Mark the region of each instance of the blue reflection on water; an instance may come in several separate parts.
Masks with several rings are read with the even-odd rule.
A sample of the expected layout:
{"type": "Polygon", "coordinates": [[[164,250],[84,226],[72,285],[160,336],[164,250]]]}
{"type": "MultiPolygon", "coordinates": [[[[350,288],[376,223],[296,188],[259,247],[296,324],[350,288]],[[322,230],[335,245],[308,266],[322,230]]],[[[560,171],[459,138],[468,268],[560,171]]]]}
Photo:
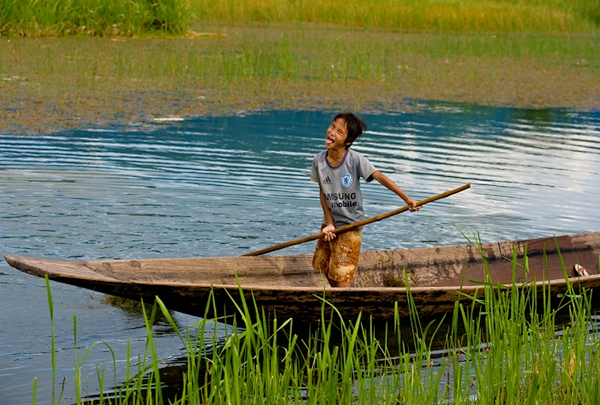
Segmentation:
{"type": "MultiPolygon", "coordinates": [[[[312,156],[324,147],[325,130],[334,114],[314,112],[267,112],[245,116],[197,119],[166,126],[73,131],[46,137],[0,137],[0,253],[65,259],[233,256],[317,232],[321,215],[316,185],[308,181],[312,156]]],[[[478,231],[485,242],[600,230],[600,214],[596,208],[600,191],[600,113],[557,110],[523,110],[452,104],[421,104],[413,112],[394,115],[366,115],[370,130],[353,145],[415,199],[423,199],[470,182],[472,189],[429,205],[417,214],[405,214],[367,227],[362,249],[405,248],[465,243],[461,231],[469,235],[478,231]]],[[[0,267],[0,309],[0,396],[11,404],[30,397],[33,377],[39,375],[42,388],[49,384],[49,325],[43,280],[22,274],[2,263],[0,267]]],[[[88,292],[53,283],[57,312],[57,331],[65,375],[72,376],[72,314],[77,315],[81,340],[89,344],[94,340],[109,341],[122,354],[129,338],[142,348],[145,331],[139,317],[110,306],[88,292]]],[[[368,218],[404,205],[401,200],[377,183],[363,185],[368,218]]],[[[165,336],[163,346],[167,353],[177,352],[180,348],[175,337],[165,336]]],[[[312,251],[313,243],[288,248],[280,253],[304,253],[312,251]]],[[[97,353],[90,361],[106,358],[106,353],[97,353]]],[[[179,316],[183,325],[193,321],[190,317],[179,316]]]]}

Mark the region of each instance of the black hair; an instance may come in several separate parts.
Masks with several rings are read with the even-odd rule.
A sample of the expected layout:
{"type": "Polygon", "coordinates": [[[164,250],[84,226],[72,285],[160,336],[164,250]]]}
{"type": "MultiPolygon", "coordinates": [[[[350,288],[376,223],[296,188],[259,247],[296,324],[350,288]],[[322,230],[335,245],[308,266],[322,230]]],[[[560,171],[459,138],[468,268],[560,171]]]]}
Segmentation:
{"type": "Polygon", "coordinates": [[[346,124],[348,134],[346,141],[346,149],[348,149],[351,145],[367,128],[367,124],[365,120],[357,116],[353,113],[349,112],[345,112],[336,115],[333,120],[334,121],[340,118],[343,119],[346,124]]]}

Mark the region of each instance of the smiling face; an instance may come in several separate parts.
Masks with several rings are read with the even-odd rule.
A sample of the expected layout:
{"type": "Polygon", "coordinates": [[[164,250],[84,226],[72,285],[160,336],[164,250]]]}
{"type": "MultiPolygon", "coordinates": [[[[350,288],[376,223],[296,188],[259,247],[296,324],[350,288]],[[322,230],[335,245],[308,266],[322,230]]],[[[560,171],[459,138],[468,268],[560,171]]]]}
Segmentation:
{"type": "Polygon", "coordinates": [[[328,149],[346,149],[347,145],[346,140],[348,136],[348,132],[346,122],[341,118],[337,118],[339,119],[334,120],[327,130],[326,135],[326,140],[325,144],[328,149]]]}

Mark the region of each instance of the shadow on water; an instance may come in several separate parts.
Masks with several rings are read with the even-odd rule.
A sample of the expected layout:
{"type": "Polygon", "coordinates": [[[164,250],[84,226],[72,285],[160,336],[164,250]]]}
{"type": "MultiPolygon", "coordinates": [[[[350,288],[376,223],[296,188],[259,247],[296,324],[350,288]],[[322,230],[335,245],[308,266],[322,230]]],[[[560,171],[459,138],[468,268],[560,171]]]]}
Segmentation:
{"type": "MultiPolygon", "coordinates": [[[[102,295],[102,301],[107,304],[122,311],[128,315],[138,317],[141,321],[144,317],[144,313],[148,314],[152,313],[153,306],[154,305],[110,295],[102,295]]],[[[160,325],[161,327],[158,333],[163,334],[174,334],[175,332],[161,312],[157,312],[153,325],[160,325]]],[[[174,318],[178,328],[183,328],[185,325],[177,324],[176,318],[174,318]]],[[[172,316],[175,311],[169,311],[172,316]]]]}

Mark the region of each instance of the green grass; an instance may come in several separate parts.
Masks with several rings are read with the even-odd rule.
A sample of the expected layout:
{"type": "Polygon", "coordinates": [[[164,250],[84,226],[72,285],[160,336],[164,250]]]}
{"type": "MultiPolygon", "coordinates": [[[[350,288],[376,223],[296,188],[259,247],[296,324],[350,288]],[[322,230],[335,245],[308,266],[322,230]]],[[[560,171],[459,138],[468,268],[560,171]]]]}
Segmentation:
{"type": "Polygon", "coordinates": [[[409,0],[402,1],[390,0],[333,0],[316,2],[307,0],[284,1],[276,0],[193,0],[190,5],[199,20],[239,22],[279,22],[288,23],[303,22],[324,23],[348,26],[402,30],[426,30],[495,32],[499,31],[512,32],[568,32],[597,30],[600,19],[600,6],[596,0],[582,0],[575,2],[568,0],[409,0]]]}
{"type": "MultiPolygon", "coordinates": [[[[470,305],[457,304],[449,322],[435,321],[423,324],[414,306],[410,319],[397,318],[383,339],[376,334],[376,327],[367,320],[344,320],[334,311],[330,319],[323,316],[321,326],[308,335],[295,333],[292,320],[282,323],[266,320],[263,313],[250,302],[238,303],[237,325],[226,327],[215,320],[205,319],[185,332],[181,332],[160,300],[156,301],[151,313],[144,312],[148,334],[146,352],[139,355],[138,371],[134,376],[126,375],[123,383],[106,391],[103,370],[96,372],[101,392],[93,398],[80,397],[82,375],[77,374],[86,356],[76,365],[77,405],[93,400],[100,404],[283,404],[374,404],[455,403],[501,404],[508,403],[533,404],[596,404],[600,399],[600,360],[597,324],[591,322],[593,312],[590,292],[570,288],[558,307],[552,306],[548,289],[536,290],[527,285],[502,287],[490,282],[481,286],[485,295],[472,298],[470,305]],[[180,390],[176,396],[164,396],[151,325],[159,312],[166,318],[186,349],[187,366],[179,384],[180,390]],[[566,326],[557,324],[557,314],[569,313],[566,326]],[[432,351],[433,341],[444,341],[444,350],[432,351]],[[402,336],[405,324],[410,324],[410,336],[402,336]],[[212,323],[215,329],[209,336],[207,326],[212,323]],[[397,354],[390,351],[390,345],[399,347],[397,354]],[[561,334],[555,333],[558,326],[563,326],[561,334]],[[390,344],[395,335],[399,344],[390,344]]],[[[528,269],[517,267],[515,258],[513,271],[517,274],[528,269]]],[[[34,388],[33,398],[44,398],[34,388]]],[[[49,292],[49,303],[52,316],[52,300],[49,292]]]]}
{"type": "Polygon", "coordinates": [[[41,43],[16,41],[3,44],[4,55],[0,56],[0,73],[9,72],[21,48],[28,48],[28,65],[19,73],[27,78],[30,74],[74,78],[83,83],[98,82],[111,78],[120,78],[127,80],[173,81],[186,87],[194,83],[202,83],[210,87],[229,82],[235,83],[236,87],[257,79],[284,80],[295,82],[314,81],[320,86],[323,80],[339,82],[393,80],[404,77],[412,77],[421,67],[412,64],[414,57],[435,58],[440,70],[445,70],[443,64],[459,59],[515,60],[537,65],[541,68],[576,67],[576,63],[585,63],[581,67],[600,71],[600,55],[597,51],[598,37],[593,35],[576,36],[526,34],[515,36],[509,34],[483,35],[459,34],[414,34],[399,35],[379,33],[366,33],[358,37],[345,31],[309,30],[282,31],[275,29],[231,30],[219,38],[174,40],[168,39],[137,40],[120,42],[99,40],[77,40],[41,43]]]}
{"type": "Polygon", "coordinates": [[[107,37],[140,35],[150,33],[166,33],[179,36],[185,32],[189,23],[187,2],[176,0],[13,0],[0,0],[0,35],[19,35],[29,37],[81,35],[107,37]]]}
{"type": "Polygon", "coordinates": [[[0,0],[0,35],[43,36],[87,35],[94,36],[136,36],[163,33],[171,35],[181,35],[190,30],[192,22],[265,23],[282,23],[286,24],[307,23],[330,24],[355,28],[395,30],[431,30],[453,32],[584,32],[597,31],[600,23],[600,5],[597,0],[504,0],[410,0],[401,2],[394,0],[340,0],[318,1],[296,0],[99,0],[0,0]]]}

